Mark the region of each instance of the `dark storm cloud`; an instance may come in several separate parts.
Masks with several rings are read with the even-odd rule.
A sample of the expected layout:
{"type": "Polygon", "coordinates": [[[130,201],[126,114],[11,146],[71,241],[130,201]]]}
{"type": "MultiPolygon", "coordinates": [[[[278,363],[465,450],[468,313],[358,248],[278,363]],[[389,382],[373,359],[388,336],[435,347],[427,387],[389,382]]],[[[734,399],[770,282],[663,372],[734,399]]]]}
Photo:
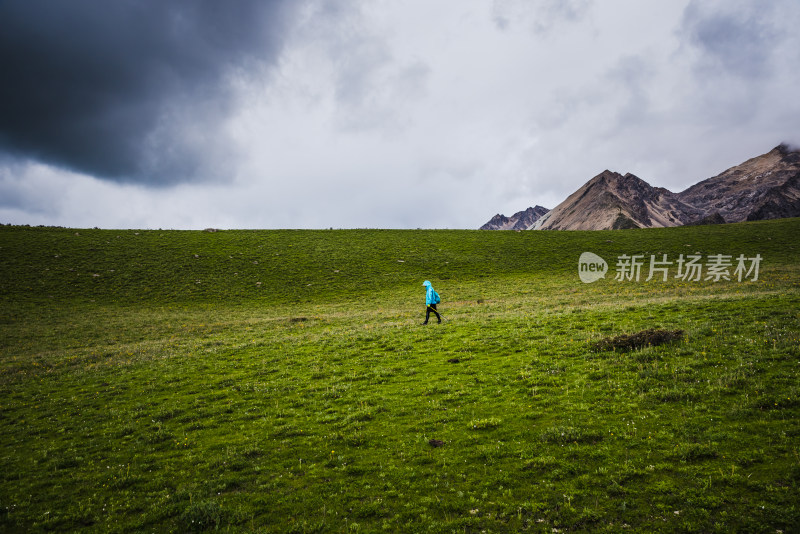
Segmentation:
{"type": "Polygon", "coordinates": [[[230,79],[261,70],[275,61],[281,49],[290,8],[290,1],[142,0],[51,0],[7,0],[0,2],[0,59],[3,81],[0,85],[0,152],[24,160],[34,160],[106,179],[160,184],[210,178],[200,167],[212,155],[223,154],[214,130],[225,116],[233,98],[230,79]]]}

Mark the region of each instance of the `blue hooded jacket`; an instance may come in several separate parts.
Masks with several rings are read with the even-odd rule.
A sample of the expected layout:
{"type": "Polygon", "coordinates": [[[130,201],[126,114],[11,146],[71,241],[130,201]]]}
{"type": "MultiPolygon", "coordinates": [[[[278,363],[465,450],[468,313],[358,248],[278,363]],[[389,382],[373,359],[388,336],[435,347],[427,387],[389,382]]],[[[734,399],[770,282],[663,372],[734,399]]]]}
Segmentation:
{"type": "Polygon", "coordinates": [[[434,290],[430,281],[425,280],[422,285],[426,287],[426,306],[430,306],[431,304],[435,304],[435,294],[434,290]]]}

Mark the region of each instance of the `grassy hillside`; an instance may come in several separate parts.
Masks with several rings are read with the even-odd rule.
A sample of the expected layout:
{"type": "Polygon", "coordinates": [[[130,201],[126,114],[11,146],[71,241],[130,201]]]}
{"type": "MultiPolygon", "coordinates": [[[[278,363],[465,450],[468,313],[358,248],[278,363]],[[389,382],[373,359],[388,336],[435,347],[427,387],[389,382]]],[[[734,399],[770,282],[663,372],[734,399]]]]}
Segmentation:
{"type": "Polygon", "coordinates": [[[509,276],[530,275],[552,279],[567,276],[571,286],[580,253],[590,250],[611,261],[621,254],[667,254],[671,257],[690,253],[763,255],[767,269],[792,264],[800,255],[797,220],[791,219],[764,223],[619,232],[508,232],[356,230],[318,231],[223,231],[219,232],[84,230],[6,227],[0,229],[0,268],[3,275],[0,298],[16,302],[49,299],[68,302],[87,301],[114,304],[201,302],[233,304],[259,302],[265,304],[344,301],[353,299],[356,292],[387,294],[416,291],[420,278],[469,283],[509,276]]]}
{"type": "Polygon", "coordinates": [[[236,532],[502,532],[603,531],[790,532],[800,529],[800,231],[800,219],[716,226],[603,232],[390,231],[385,230],[184,232],[0,227],[0,528],[7,530],[184,531],[214,529],[236,532]],[[640,280],[614,280],[618,257],[633,256],[732,255],[731,279],[686,281],[674,278],[647,280],[646,263],[640,280]],[[626,352],[592,349],[597,340],[654,328],[684,331],[676,342],[626,352]],[[423,279],[430,279],[443,298],[444,324],[423,326],[423,279]],[[588,250],[608,261],[607,278],[585,285],[578,278],[578,256],[588,250]],[[762,257],[758,280],[737,280],[733,272],[739,254],[762,257]]]}

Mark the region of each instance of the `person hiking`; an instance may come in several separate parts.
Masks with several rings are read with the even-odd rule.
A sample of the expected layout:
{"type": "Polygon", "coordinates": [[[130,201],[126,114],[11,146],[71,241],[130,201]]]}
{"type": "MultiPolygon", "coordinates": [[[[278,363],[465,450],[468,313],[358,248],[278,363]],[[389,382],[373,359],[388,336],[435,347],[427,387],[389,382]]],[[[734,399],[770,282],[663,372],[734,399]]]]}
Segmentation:
{"type": "Polygon", "coordinates": [[[422,284],[426,289],[426,312],[425,321],[421,324],[425,325],[428,323],[430,314],[432,312],[436,315],[439,324],[441,321],[441,317],[436,308],[436,305],[440,302],[440,298],[437,292],[434,290],[430,281],[426,280],[422,284]]]}

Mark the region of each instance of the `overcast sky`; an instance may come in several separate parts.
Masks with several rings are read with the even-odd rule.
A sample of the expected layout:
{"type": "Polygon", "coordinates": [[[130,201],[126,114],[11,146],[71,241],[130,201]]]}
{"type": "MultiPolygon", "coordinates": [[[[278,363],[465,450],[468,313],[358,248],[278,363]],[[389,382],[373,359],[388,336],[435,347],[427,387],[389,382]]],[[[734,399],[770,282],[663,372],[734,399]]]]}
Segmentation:
{"type": "Polygon", "coordinates": [[[115,228],[477,228],[498,212],[509,214],[537,204],[552,208],[604,169],[635,175],[676,192],[783,143],[800,144],[800,3],[796,0],[411,0],[396,1],[217,0],[1,0],[0,13],[0,223],[115,228]]]}

